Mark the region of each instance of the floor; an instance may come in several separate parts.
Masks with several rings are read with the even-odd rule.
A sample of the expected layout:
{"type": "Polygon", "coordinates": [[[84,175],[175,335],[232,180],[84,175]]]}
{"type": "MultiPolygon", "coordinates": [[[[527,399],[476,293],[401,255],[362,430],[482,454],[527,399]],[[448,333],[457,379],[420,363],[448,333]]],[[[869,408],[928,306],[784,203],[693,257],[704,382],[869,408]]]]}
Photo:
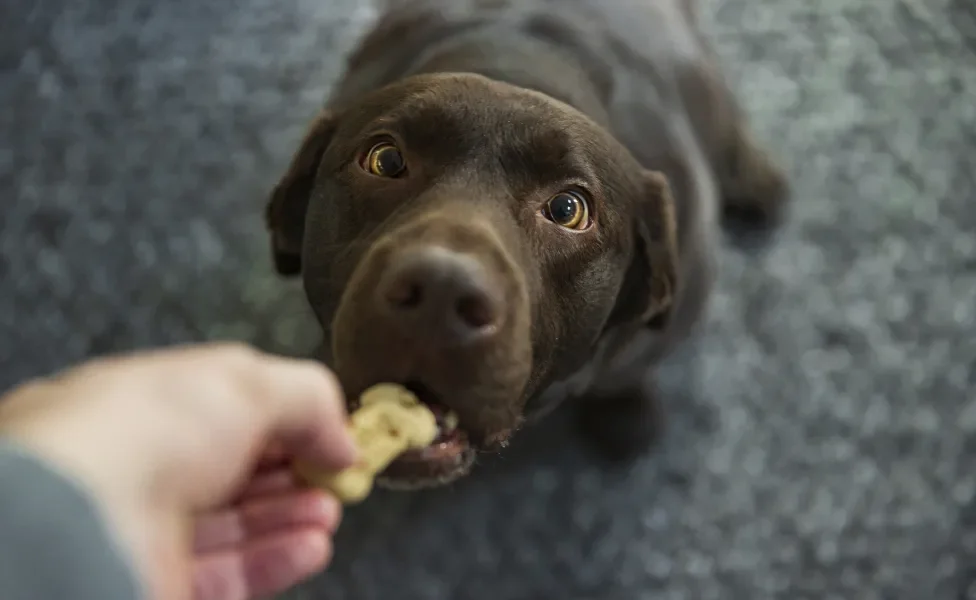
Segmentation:
{"type": "MultiPolygon", "coordinates": [[[[746,599],[976,599],[976,101],[976,6],[968,0],[704,0],[703,14],[757,130],[788,166],[796,194],[795,213],[775,245],[757,256],[728,247],[711,316],[697,344],[673,360],[664,374],[673,424],[660,452],[624,473],[604,470],[588,456],[559,414],[457,487],[415,495],[381,493],[346,514],[333,567],[290,597],[327,600],[746,599]]],[[[297,289],[282,285],[272,274],[260,216],[266,194],[336,76],[343,55],[372,17],[370,6],[356,0],[41,0],[3,4],[0,17],[0,388],[95,354],[198,339],[237,338],[288,353],[308,342],[307,310],[297,289]]]]}

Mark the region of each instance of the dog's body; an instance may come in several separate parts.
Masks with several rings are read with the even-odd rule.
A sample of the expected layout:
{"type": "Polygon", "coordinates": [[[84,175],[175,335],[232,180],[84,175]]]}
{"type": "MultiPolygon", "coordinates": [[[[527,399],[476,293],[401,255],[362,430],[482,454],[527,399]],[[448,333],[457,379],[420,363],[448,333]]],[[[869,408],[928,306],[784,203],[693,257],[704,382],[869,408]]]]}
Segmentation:
{"type": "MultiPolygon", "coordinates": [[[[277,267],[284,274],[304,274],[307,294],[336,356],[324,353],[352,395],[383,379],[416,383],[459,414],[473,447],[490,449],[502,444],[525,419],[544,413],[567,395],[581,399],[591,431],[615,454],[629,456],[648,445],[657,421],[653,379],[646,376],[660,358],[689,335],[706,308],[718,249],[720,215],[734,212],[767,226],[777,222],[787,195],[780,172],[751,141],[742,116],[695,21],[693,0],[425,0],[393,2],[351,57],[347,71],[274,194],[268,212],[277,267]],[[400,293],[404,268],[432,299],[421,307],[374,298],[377,289],[400,293]],[[460,297],[478,299],[475,311],[452,313],[460,297]],[[375,166],[384,162],[402,170],[392,177],[375,166]],[[565,212],[576,210],[591,220],[579,225],[565,212]],[[449,331],[437,315],[453,314],[449,331]]],[[[467,447],[456,457],[436,457],[390,470],[390,478],[422,483],[452,479],[469,468],[473,450],[467,447]]]]}

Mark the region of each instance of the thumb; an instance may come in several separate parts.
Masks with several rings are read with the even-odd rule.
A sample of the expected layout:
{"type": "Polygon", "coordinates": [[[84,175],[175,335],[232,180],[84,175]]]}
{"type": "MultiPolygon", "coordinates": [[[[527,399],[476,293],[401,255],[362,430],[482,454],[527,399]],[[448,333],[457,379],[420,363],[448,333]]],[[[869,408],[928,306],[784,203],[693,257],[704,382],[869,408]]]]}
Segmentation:
{"type": "Polygon", "coordinates": [[[281,446],[287,454],[313,463],[325,469],[338,470],[353,464],[357,457],[357,449],[347,426],[348,420],[343,392],[337,379],[331,371],[316,361],[279,361],[270,365],[268,377],[270,392],[254,396],[256,425],[262,432],[265,439],[281,446]]]}

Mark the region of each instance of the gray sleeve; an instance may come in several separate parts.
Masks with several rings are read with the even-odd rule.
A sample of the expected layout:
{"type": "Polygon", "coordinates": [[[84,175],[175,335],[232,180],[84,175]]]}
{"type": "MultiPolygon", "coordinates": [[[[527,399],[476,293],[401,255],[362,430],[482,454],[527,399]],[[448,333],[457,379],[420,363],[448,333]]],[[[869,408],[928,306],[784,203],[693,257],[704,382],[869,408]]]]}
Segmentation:
{"type": "Polygon", "coordinates": [[[137,579],[100,516],[94,503],[76,484],[59,474],[44,462],[16,446],[0,439],[0,600],[136,600],[142,597],[137,579]]]}

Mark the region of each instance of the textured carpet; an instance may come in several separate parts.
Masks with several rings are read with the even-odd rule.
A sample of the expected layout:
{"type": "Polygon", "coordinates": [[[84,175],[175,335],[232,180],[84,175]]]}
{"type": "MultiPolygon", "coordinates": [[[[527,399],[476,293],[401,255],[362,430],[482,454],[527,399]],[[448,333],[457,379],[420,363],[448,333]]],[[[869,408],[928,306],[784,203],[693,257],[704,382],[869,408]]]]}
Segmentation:
{"type": "MultiPolygon", "coordinates": [[[[626,472],[607,472],[589,458],[559,415],[499,459],[486,461],[476,476],[449,489],[416,495],[380,494],[347,514],[333,567],[294,596],[332,600],[737,599],[976,599],[976,92],[976,13],[970,0],[709,0],[703,12],[757,129],[789,166],[796,194],[795,215],[776,244],[757,257],[729,249],[713,311],[697,345],[674,359],[665,374],[673,423],[661,452],[626,472]]],[[[356,0],[93,1],[3,2],[0,19],[0,388],[94,354],[190,340],[239,337],[279,351],[294,351],[307,341],[304,301],[272,276],[260,217],[265,195],[335,77],[342,56],[372,15],[356,0]]]]}

